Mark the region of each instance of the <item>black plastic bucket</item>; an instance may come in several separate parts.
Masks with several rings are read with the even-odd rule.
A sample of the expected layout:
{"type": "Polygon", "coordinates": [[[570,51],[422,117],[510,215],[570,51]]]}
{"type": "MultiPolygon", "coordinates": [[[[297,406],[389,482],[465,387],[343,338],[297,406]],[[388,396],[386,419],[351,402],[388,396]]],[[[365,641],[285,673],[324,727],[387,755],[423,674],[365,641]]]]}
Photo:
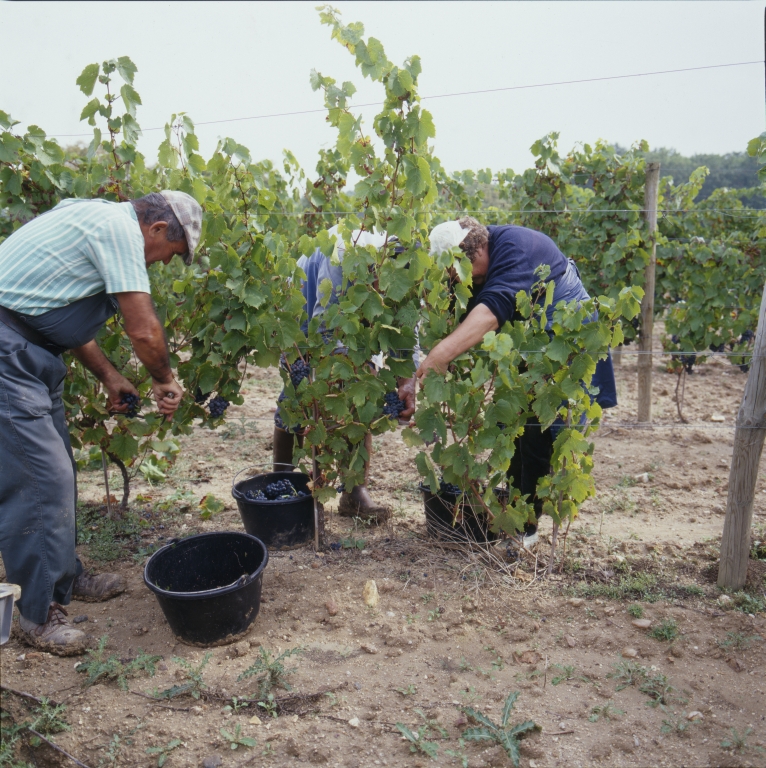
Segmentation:
{"type": "Polygon", "coordinates": [[[260,608],[263,572],[268,562],[268,550],[261,540],[246,533],[234,532],[214,532],[197,535],[174,541],[158,550],[149,558],[144,570],[144,580],[148,588],[154,592],[173,633],[178,639],[190,645],[205,646],[223,645],[235,641],[247,632],[257,616],[260,608]]]}
{"type": "Polygon", "coordinates": [[[310,477],[304,473],[289,471],[283,471],[252,475],[241,480],[236,480],[242,472],[235,475],[231,494],[236,501],[246,531],[264,542],[270,550],[284,550],[299,547],[313,540],[314,536],[314,503],[308,487],[310,477]],[[285,479],[289,480],[297,491],[304,491],[309,495],[284,499],[253,501],[244,497],[247,491],[265,490],[267,485],[285,479]]]}
{"type": "MultiPolygon", "coordinates": [[[[483,509],[478,503],[474,506],[468,500],[463,500],[460,505],[459,520],[453,525],[454,511],[458,495],[442,492],[434,495],[428,486],[421,484],[419,488],[423,494],[427,533],[433,538],[459,543],[485,543],[495,541],[499,538],[498,534],[492,532],[489,528],[487,517],[483,509]]],[[[504,489],[494,489],[497,496],[508,495],[504,489]]]]}

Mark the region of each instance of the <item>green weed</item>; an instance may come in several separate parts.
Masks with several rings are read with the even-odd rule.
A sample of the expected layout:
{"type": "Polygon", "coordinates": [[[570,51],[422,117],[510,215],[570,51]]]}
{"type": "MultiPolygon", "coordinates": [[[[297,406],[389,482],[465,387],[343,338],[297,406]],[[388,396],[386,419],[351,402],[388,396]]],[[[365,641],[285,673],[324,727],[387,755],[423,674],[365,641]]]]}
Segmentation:
{"type": "Polygon", "coordinates": [[[182,695],[188,694],[196,699],[200,699],[204,692],[208,687],[204,681],[202,675],[204,669],[209,662],[212,656],[212,652],[206,652],[199,664],[195,666],[191,662],[179,657],[173,657],[173,661],[181,668],[187,680],[179,685],[175,685],[170,688],[160,692],[155,689],[151,694],[156,698],[163,698],[170,699],[182,695]]]}
{"type": "Polygon", "coordinates": [[[257,746],[257,740],[249,737],[241,736],[241,724],[237,723],[234,730],[234,734],[221,727],[220,729],[220,734],[229,742],[230,750],[236,750],[239,746],[248,747],[253,747],[257,746]]]}
{"type": "Polygon", "coordinates": [[[728,632],[725,638],[717,641],[718,646],[723,649],[745,650],[749,648],[752,642],[757,642],[761,640],[760,635],[745,636],[745,635],[739,632],[728,632]]]}
{"type": "Polygon", "coordinates": [[[163,746],[148,747],[145,753],[152,755],[158,755],[158,759],[157,764],[158,768],[162,768],[171,752],[181,745],[183,742],[179,739],[174,739],[163,746]]]}
{"type": "Polygon", "coordinates": [[[603,705],[593,707],[588,718],[589,722],[596,722],[601,718],[609,720],[615,719],[624,714],[625,712],[613,706],[612,702],[608,702],[603,705]]]}
{"type": "Polygon", "coordinates": [[[435,720],[427,718],[419,708],[414,711],[425,721],[414,734],[408,727],[401,723],[395,723],[396,727],[408,742],[411,753],[421,753],[436,761],[438,752],[438,745],[432,739],[436,738],[434,732],[443,739],[448,738],[448,734],[435,720]]]}
{"type": "Polygon", "coordinates": [[[627,607],[627,611],[632,618],[641,619],[644,615],[644,608],[639,604],[633,604],[627,607]]]}
{"type": "Polygon", "coordinates": [[[259,649],[259,656],[251,666],[239,675],[237,679],[240,680],[260,674],[258,697],[262,699],[267,699],[269,692],[275,687],[281,687],[287,690],[292,690],[286,678],[293,671],[285,669],[283,661],[289,657],[301,653],[303,649],[299,647],[288,649],[275,657],[261,645],[259,649]]]}
{"type": "Polygon", "coordinates": [[[492,741],[500,745],[506,752],[514,767],[518,768],[520,759],[519,744],[519,739],[529,732],[538,728],[534,721],[529,720],[514,726],[509,725],[510,716],[519,695],[519,691],[510,693],[506,700],[504,707],[500,725],[495,724],[492,720],[480,712],[470,707],[462,707],[463,713],[479,725],[463,730],[462,739],[474,741],[492,741]]]}
{"type": "Polygon", "coordinates": [[[100,639],[96,649],[87,649],[88,660],[78,664],[77,671],[88,675],[82,687],[86,688],[101,680],[116,680],[120,689],[124,691],[128,689],[128,679],[134,677],[143,672],[154,677],[157,662],[161,660],[161,656],[145,654],[139,647],[136,659],[124,660],[112,655],[107,658],[105,651],[108,640],[108,635],[104,635],[100,639]]]}
{"type": "Polygon", "coordinates": [[[408,696],[413,695],[417,692],[417,688],[414,684],[410,684],[405,688],[395,688],[396,692],[400,693],[404,697],[408,696]]]}
{"type": "Polygon", "coordinates": [[[660,624],[653,628],[648,634],[655,639],[662,641],[671,642],[679,636],[679,629],[676,621],[672,618],[664,618],[660,624]]]}
{"type": "Polygon", "coordinates": [[[730,737],[721,741],[720,745],[722,749],[733,750],[739,752],[743,752],[751,748],[747,741],[753,729],[748,726],[741,735],[735,728],[731,728],[730,737]]]}
{"type": "Polygon", "coordinates": [[[680,715],[664,719],[662,720],[661,733],[665,735],[674,734],[681,736],[685,736],[689,735],[689,730],[695,722],[687,719],[685,711],[680,715]]]}

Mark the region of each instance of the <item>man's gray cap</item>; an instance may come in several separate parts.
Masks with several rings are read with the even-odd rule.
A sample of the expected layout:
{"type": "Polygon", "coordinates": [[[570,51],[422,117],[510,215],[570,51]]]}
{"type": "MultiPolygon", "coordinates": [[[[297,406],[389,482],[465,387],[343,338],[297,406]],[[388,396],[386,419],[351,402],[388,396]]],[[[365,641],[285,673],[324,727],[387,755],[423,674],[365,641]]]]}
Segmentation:
{"type": "Polygon", "coordinates": [[[198,202],[192,197],[186,193],[179,191],[163,190],[162,193],[185,232],[188,250],[183,260],[187,265],[191,265],[201,234],[201,228],[203,211],[198,202]]]}

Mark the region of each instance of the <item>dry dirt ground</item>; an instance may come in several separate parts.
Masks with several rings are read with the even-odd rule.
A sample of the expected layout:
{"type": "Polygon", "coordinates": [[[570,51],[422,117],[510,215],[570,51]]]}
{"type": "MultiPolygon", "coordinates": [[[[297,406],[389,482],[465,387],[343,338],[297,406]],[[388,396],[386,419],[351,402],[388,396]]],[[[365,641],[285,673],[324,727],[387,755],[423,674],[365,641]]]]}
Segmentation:
{"type": "MultiPolygon", "coordinates": [[[[715,582],[735,418],[747,376],[721,359],[702,366],[687,380],[684,413],[691,425],[679,424],[674,399],[676,377],[657,366],[654,375],[654,429],[624,427],[636,419],[636,358],[627,356],[617,369],[621,406],[609,412],[595,442],[597,497],[588,502],[569,532],[562,570],[547,579],[535,575],[534,557],[515,568],[501,553],[445,549],[427,538],[414,455],[394,431],[376,439],[371,483],[374,496],[392,506],[395,515],[384,528],[365,527],[327,511],[327,542],[365,543],[315,554],[310,547],[272,554],[265,572],[262,610],[247,637],[233,645],[214,648],[201,671],[203,694],[154,701],[146,696],[190,680],[179,659],[199,668],[207,651],[177,642],[141,575],[147,554],[167,537],[211,530],[243,530],[229,487],[234,473],[251,465],[266,467],[270,459],[273,405],[281,383],[276,370],[258,371],[248,379],[245,405],[231,408],[228,424],[214,432],[199,430],[183,441],[183,451],[165,483],[151,486],[138,477],[133,483],[132,526],[109,528],[103,516],[104,492],[100,470],[81,473],[80,556],[94,571],[117,570],[128,578],[128,593],[104,604],[71,603],[69,611],[95,639],[109,636],[105,653],[126,662],[142,651],[162,657],[152,678],[143,673],[127,680],[129,691],[106,679],[86,689],[72,659],[33,652],[15,636],[0,651],[3,686],[63,703],[70,729],[49,738],[87,766],[157,766],[165,747],[167,766],[424,766],[429,765],[504,766],[512,763],[497,743],[460,740],[469,723],[460,707],[471,706],[498,724],[509,692],[520,691],[509,725],[532,719],[540,728],[520,742],[520,766],[766,766],[764,562],[752,560],[748,591],[722,599],[715,582]],[[264,650],[274,654],[301,648],[283,661],[291,691],[274,687],[278,718],[258,706],[258,677],[238,678],[264,650]],[[437,747],[435,761],[403,739],[395,725],[402,722],[415,732],[427,722],[423,738],[437,747]],[[226,502],[225,511],[208,521],[200,520],[196,504],[210,492],[226,502]],[[376,608],[365,605],[362,592],[367,580],[375,580],[381,598],[376,608]],[[226,733],[256,741],[233,749],[226,733]],[[233,712],[231,697],[255,700],[233,712]],[[637,615],[652,621],[649,629],[633,626],[637,615]]],[[[3,691],[4,739],[11,739],[12,724],[33,721],[35,702],[3,691]]],[[[75,764],[48,746],[29,746],[28,734],[20,740],[13,759],[40,766],[75,764]]],[[[760,476],[754,527],[763,539],[766,484],[760,476]]],[[[550,522],[542,521],[539,570],[549,557],[550,522]]]]}

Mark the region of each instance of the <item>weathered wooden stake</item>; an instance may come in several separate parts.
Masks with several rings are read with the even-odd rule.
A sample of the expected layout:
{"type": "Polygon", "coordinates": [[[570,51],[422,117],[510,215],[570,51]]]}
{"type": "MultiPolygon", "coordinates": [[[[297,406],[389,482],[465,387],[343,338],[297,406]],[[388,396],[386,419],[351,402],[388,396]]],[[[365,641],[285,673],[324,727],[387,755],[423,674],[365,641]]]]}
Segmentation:
{"type": "Polygon", "coordinates": [[[641,325],[639,338],[638,373],[638,422],[651,422],[652,367],[653,326],[656,255],[657,205],[660,173],[660,163],[647,163],[646,173],[644,207],[647,223],[648,239],[651,245],[649,259],[645,271],[644,289],[645,293],[641,305],[641,325]]]}
{"type": "Polygon", "coordinates": [[[765,285],[761,304],[752,360],[737,420],[729,479],[726,513],[723,531],[718,579],[718,586],[738,590],[745,585],[749,555],[753,505],[759,465],[766,435],[766,348],[766,289],[765,285]]]}

